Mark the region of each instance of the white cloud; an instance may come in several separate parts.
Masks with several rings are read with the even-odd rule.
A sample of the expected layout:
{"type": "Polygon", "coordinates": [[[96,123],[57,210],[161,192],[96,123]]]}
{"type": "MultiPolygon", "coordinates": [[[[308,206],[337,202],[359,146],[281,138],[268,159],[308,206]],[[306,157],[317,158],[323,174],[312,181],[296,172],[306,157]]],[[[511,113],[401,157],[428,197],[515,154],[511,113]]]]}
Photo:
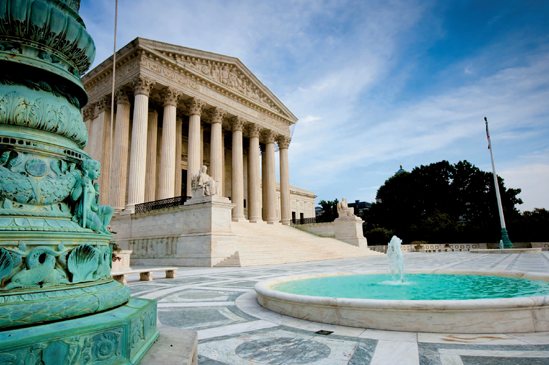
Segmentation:
{"type": "Polygon", "coordinates": [[[549,182],[549,157],[546,164],[530,164],[506,169],[497,174],[503,176],[505,180],[506,187],[519,187],[523,190],[519,196],[525,203],[517,207],[522,211],[531,210],[535,208],[549,208],[549,195],[547,191],[547,182],[549,182]]]}
{"type": "Polygon", "coordinates": [[[298,123],[304,124],[306,125],[314,122],[321,119],[320,117],[309,115],[308,115],[298,121],[300,122],[298,123]]]}

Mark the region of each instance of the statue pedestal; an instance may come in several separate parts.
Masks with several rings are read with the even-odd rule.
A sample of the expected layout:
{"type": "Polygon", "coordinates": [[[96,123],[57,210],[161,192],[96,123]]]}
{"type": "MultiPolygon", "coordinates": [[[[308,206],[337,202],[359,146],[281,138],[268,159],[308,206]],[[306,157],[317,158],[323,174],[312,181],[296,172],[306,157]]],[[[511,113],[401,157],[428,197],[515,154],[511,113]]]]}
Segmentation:
{"type": "Polygon", "coordinates": [[[178,241],[184,243],[184,250],[186,258],[189,260],[188,266],[194,266],[193,261],[199,266],[214,266],[218,264],[222,261],[236,254],[238,250],[237,237],[232,231],[231,226],[231,212],[234,206],[228,198],[217,196],[205,196],[207,197],[192,198],[184,204],[185,208],[182,223],[183,229],[178,241]]]}
{"type": "Polygon", "coordinates": [[[365,248],[367,247],[367,243],[366,239],[363,234],[362,224],[363,222],[360,218],[356,217],[346,217],[335,219],[334,224],[335,238],[342,241],[355,246],[365,248]]]}

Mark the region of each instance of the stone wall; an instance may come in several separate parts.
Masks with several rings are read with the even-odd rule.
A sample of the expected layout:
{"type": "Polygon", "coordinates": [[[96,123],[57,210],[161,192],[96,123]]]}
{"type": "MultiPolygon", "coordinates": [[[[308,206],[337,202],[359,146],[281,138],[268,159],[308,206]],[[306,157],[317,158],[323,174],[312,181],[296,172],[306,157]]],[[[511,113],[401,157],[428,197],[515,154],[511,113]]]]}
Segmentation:
{"type": "Polygon", "coordinates": [[[315,223],[311,224],[295,225],[294,227],[301,230],[320,236],[334,238],[335,236],[335,231],[334,222],[329,222],[327,223],[315,223]]]}
{"type": "Polygon", "coordinates": [[[133,250],[131,258],[131,265],[178,266],[202,266],[209,267],[223,265],[223,261],[236,254],[238,250],[237,237],[233,233],[231,227],[231,210],[233,206],[227,198],[213,197],[214,201],[150,211],[145,213],[123,214],[113,217],[111,224],[112,230],[116,232],[115,241],[122,250],[133,250]]]}

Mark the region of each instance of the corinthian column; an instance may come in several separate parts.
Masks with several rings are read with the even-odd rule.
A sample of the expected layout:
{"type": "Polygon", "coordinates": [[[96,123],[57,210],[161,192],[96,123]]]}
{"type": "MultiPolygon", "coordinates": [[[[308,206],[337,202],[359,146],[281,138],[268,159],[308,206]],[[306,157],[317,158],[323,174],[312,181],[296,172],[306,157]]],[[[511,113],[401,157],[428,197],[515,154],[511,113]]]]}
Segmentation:
{"type": "Polygon", "coordinates": [[[226,113],[227,112],[217,107],[212,109],[210,113],[211,127],[210,154],[210,173],[213,180],[217,182],[218,187],[221,187],[223,176],[222,138],[222,124],[223,118],[226,113]]]}
{"type": "Polygon", "coordinates": [[[113,148],[113,154],[110,181],[110,202],[117,213],[125,208],[126,190],[128,159],[130,114],[130,102],[128,97],[124,88],[119,88],[115,93],[117,109],[115,124],[115,130],[113,148]]]}
{"type": "Polygon", "coordinates": [[[248,180],[248,193],[249,197],[248,214],[248,218],[251,223],[257,223],[262,222],[261,203],[260,174],[260,167],[259,154],[260,148],[259,143],[260,127],[256,124],[250,124],[248,128],[249,143],[248,160],[249,167],[248,168],[249,173],[248,180]]]}
{"type": "Polygon", "coordinates": [[[281,220],[282,224],[286,225],[290,225],[291,218],[290,195],[289,172],[288,150],[291,139],[290,137],[280,135],[277,140],[279,148],[280,166],[280,181],[281,203],[281,220]]]}
{"type": "Polygon", "coordinates": [[[175,160],[175,177],[174,196],[180,196],[186,193],[182,193],[181,188],[182,179],[181,168],[182,143],[182,125],[183,121],[181,117],[176,117],[176,137],[175,160]]]}
{"type": "Polygon", "coordinates": [[[266,163],[266,148],[265,144],[260,144],[261,158],[261,184],[262,202],[261,209],[263,221],[267,221],[267,185],[266,178],[267,180],[266,163]]]}
{"type": "Polygon", "coordinates": [[[128,202],[125,208],[134,213],[136,205],[144,202],[145,194],[146,161],[147,151],[148,107],[148,101],[150,92],[155,81],[139,74],[132,82],[135,96],[131,144],[130,171],[128,187],[128,202]]]}
{"type": "Polygon", "coordinates": [[[244,180],[243,161],[242,132],[244,121],[241,117],[235,117],[231,119],[232,125],[232,174],[231,187],[232,191],[231,194],[232,202],[235,206],[232,211],[232,221],[245,221],[244,208],[244,180]]]}
{"type": "Polygon", "coordinates": [[[100,205],[109,205],[110,161],[110,156],[111,136],[110,132],[111,126],[111,96],[107,94],[104,98],[97,102],[96,117],[93,123],[93,132],[95,141],[93,158],[101,163],[101,173],[98,180],[101,195],[100,196],[100,205]]]}
{"type": "Polygon", "coordinates": [[[83,118],[86,128],[88,136],[88,141],[86,146],[84,149],[85,152],[89,154],[91,149],[92,137],[91,129],[92,127],[92,121],[94,118],[94,114],[95,104],[88,104],[83,110],[83,118]]]}
{"type": "Polygon", "coordinates": [[[187,108],[189,115],[188,148],[187,182],[187,196],[191,196],[191,184],[193,175],[198,173],[202,163],[200,150],[201,146],[201,140],[200,136],[201,132],[200,119],[202,111],[205,105],[204,102],[196,98],[192,98],[188,104],[187,108]]]}
{"type": "Polygon", "coordinates": [[[158,117],[158,112],[153,109],[148,111],[147,143],[146,172],[146,176],[145,197],[144,202],[156,201],[156,189],[157,151],[158,117]]]}
{"type": "Polygon", "coordinates": [[[266,156],[266,182],[267,202],[266,200],[267,205],[266,209],[267,215],[267,223],[272,224],[278,222],[277,211],[276,181],[275,158],[274,145],[275,139],[275,135],[273,131],[267,130],[265,134],[266,156]]]}
{"type": "Polygon", "coordinates": [[[180,92],[172,88],[165,88],[161,93],[164,103],[164,112],[162,134],[161,157],[160,165],[159,188],[159,200],[174,197],[175,172],[176,136],[176,107],[180,92]]]}

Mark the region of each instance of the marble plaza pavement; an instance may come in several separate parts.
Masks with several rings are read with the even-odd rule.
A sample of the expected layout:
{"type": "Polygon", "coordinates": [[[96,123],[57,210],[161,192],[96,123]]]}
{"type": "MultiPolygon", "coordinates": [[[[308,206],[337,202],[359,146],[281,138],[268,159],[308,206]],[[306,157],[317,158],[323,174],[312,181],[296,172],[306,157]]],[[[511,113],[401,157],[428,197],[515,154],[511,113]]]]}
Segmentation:
{"type": "MultiPolygon", "coordinates": [[[[247,364],[272,364],[365,365],[369,364],[471,365],[481,364],[526,365],[549,364],[549,333],[488,334],[478,335],[419,333],[383,331],[322,324],[279,315],[262,308],[256,302],[253,287],[257,281],[282,276],[343,271],[388,270],[388,263],[385,256],[371,256],[362,258],[242,268],[179,268],[178,279],[164,279],[160,273],[153,282],[140,282],[137,275],[129,277],[129,285],[133,296],[158,300],[158,319],[164,325],[189,329],[199,332],[198,363],[202,365],[247,364]],[[334,331],[328,335],[316,334],[320,330],[334,331]]],[[[492,271],[526,271],[549,272],[549,251],[539,255],[488,255],[464,253],[405,253],[405,264],[407,269],[468,269],[492,271]]]]}

